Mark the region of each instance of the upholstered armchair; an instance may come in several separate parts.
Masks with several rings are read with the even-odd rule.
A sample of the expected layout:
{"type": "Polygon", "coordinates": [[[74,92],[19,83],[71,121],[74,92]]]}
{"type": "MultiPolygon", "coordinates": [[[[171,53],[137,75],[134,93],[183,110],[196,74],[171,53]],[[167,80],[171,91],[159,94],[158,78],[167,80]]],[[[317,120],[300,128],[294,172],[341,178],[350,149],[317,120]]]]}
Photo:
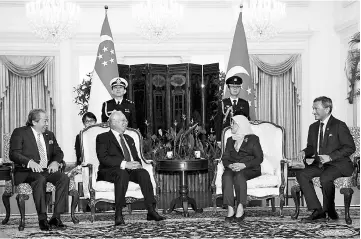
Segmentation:
{"type": "MultiPolygon", "coordinates": [[[[345,218],[346,224],[352,224],[352,220],[350,217],[349,212],[353,191],[352,187],[356,187],[360,188],[360,178],[359,174],[360,170],[360,127],[349,127],[350,131],[356,145],[356,149],[355,153],[351,156],[351,160],[352,160],[355,166],[354,173],[349,177],[343,177],[337,178],[334,182],[336,188],[340,188],[340,193],[344,195],[345,218]]],[[[291,189],[291,193],[295,203],[295,213],[291,217],[293,219],[297,219],[299,215],[300,201],[300,192],[301,190],[299,184],[296,179],[295,184],[291,189]]],[[[312,179],[314,186],[321,187],[320,180],[319,176],[312,179]]]]}
{"type": "MultiPolygon", "coordinates": [[[[32,194],[32,189],[30,185],[26,183],[19,184],[18,186],[15,186],[13,181],[14,165],[12,161],[10,161],[9,156],[10,140],[11,134],[8,133],[3,135],[3,155],[4,165],[11,167],[12,180],[6,181],[5,184],[5,190],[2,196],[3,203],[6,211],[6,215],[2,222],[3,225],[8,223],[10,216],[10,198],[15,194],[17,194],[16,198],[21,218],[20,217],[19,231],[23,231],[25,224],[25,200],[28,200],[30,195],[32,194]]],[[[72,173],[67,175],[70,177],[69,191],[69,195],[72,196],[71,213],[71,217],[74,224],[80,223],[79,221],[75,216],[74,212],[78,204],[79,196],[75,186],[74,179],[74,170],[72,173]]],[[[46,186],[46,201],[48,206],[48,210],[51,211],[51,206],[52,193],[55,192],[55,186],[48,182],[46,186]]],[[[60,165],[63,172],[66,166],[64,160],[60,165]]]]}
{"type": "MultiPolygon", "coordinates": [[[[272,209],[275,212],[275,198],[280,198],[280,216],[283,217],[283,211],[287,174],[287,161],[284,156],[284,133],[282,127],[270,122],[258,121],[250,121],[253,133],[259,137],[264,156],[263,162],[261,165],[261,171],[262,175],[256,178],[247,181],[247,188],[248,200],[252,200],[271,199],[272,209]]],[[[218,197],[222,197],[222,175],[224,171],[224,167],[221,159],[217,159],[214,161],[215,167],[215,173],[212,182],[212,199],[215,212],[217,208],[216,204],[216,200],[218,197]]],[[[223,130],[221,140],[221,150],[223,154],[227,140],[231,135],[231,128],[228,127],[223,130]]]]}
{"type": "MultiPolygon", "coordinates": [[[[93,125],[82,130],[80,135],[82,155],[83,169],[82,173],[83,183],[84,198],[88,200],[89,205],[91,209],[91,222],[93,222],[95,217],[95,208],[97,203],[101,201],[111,203],[115,203],[114,184],[106,181],[96,181],[99,163],[96,151],[96,139],[97,135],[106,132],[110,130],[108,123],[102,123],[100,124],[93,125]]],[[[147,170],[150,176],[153,186],[155,198],[158,200],[156,192],[155,171],[152,160],[145,160],[142,149],[142,137],[139,131],[128,127],[125,133],[133,138],[139,157],[142,161],[143,168],[147,170]]],[[[131,203],[143,199],[143,196],[139,185],[133,182],[129,182],[128,189],[126,195],[126,202],[130,214],[131,212],[131,203]]]]}

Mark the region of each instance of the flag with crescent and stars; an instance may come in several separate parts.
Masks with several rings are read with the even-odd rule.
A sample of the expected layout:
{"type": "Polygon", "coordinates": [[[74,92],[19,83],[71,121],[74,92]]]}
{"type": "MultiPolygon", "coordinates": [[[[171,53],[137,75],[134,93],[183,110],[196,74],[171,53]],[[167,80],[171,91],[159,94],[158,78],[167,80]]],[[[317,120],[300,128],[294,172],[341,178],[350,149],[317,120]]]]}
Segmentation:
{"type": "MultiPolygon", "coordinates": [[[[227,68],[226,79],[232,76],[236,75],[242,78],[243,82],[238,97],[248,101],[250,108],[250,119],[255,121],[255,112],[254,89],[252,80],[251,75],[249,57],[247,45],[246,37],[242,20],[242,6],[241,9],[235,31],[229,60],[227,68]]],[[[223,98],[229,98],[229,89],[225,83],[223,98]]]]}
{"type": "Polygon", "coordinates": [[[92,82],[88,110],[96,115],[97,119],[101,119],[101,111],[103,102],[110,100],[112,98],[111,93],[110,81],[115,77],[119,77],[117,61],[116,56],[113,39],[110,27],[108,20],[107,11],[108,6],[105,6],[105,18],[102,27],[100,37],[100,42],[97,53],[96,60],[92,77],[92,82]]]}

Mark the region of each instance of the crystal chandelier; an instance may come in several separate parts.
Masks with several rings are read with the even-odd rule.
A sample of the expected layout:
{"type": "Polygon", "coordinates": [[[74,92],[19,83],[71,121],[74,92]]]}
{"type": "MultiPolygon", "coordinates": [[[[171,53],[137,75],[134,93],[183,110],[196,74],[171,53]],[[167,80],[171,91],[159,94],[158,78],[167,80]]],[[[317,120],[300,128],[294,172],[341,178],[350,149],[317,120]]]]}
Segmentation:
{"type": "Polygon", "coordinates": [[[261,41],[272,38],[278,34],[280,30],[276,25],[281,20],[286,16],[286,8],[285,3],[280,2],[276,0],[250,0],[247,2],[245,1],[243,5],[243,21],[245,29],[246,37],[253,40],[261,41]]]}
{"type": "Polygon", "coordinates": [[[174,0],[148,0],[144,3],[135,4],[132,9],[133,17],[137,20],[137,24],[139,28],[141,35],[146,38],[152,41],[160,42],[168,39],[175,35],[177,30],[178,24],[183,14],[183,7],[174,0]]]}
{"type": "Polygon", "coordinates": [[[49,42],[56,44],[71,37],[76,27],[79,20],[80,10],[79,6],[77,4],[63,0],[36,0],[26,4],[26,16],[27,16],[35,34],[41,38],[49,42]]]}

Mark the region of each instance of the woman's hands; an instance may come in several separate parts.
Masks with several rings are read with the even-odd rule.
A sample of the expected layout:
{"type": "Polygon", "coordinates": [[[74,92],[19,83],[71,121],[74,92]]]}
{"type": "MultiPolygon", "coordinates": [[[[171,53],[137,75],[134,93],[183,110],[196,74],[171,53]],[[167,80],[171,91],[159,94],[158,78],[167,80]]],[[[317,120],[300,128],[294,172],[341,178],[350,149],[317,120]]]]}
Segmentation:
{"type": "Polygon", "coordinates": [[[231,170],[236,172],[241,170],[247,167],[246,166],[244,163],[234,163],[232,164],[231,164],[228,166],[231,170]]]}

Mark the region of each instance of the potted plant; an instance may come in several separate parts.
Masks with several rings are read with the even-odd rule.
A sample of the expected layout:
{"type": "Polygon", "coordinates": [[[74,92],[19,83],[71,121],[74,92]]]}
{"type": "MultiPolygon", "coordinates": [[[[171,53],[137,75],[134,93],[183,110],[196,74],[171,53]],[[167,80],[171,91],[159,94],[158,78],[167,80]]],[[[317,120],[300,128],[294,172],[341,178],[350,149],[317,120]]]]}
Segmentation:
{"type": "Polygon", "coordinates": [[[359,81],[360,83],[360,50],[359,46],[360,40],[360,32],[357,32],[352,36],[350,41],[349,42],[350,49],[349,49],[345,65],[345,71],[348,82],[349,80],[350,86],[350,90],[348,93],[348,100],[350,104],[352,104],[355,97],[359,96],[360,94],[359,81]]]}

